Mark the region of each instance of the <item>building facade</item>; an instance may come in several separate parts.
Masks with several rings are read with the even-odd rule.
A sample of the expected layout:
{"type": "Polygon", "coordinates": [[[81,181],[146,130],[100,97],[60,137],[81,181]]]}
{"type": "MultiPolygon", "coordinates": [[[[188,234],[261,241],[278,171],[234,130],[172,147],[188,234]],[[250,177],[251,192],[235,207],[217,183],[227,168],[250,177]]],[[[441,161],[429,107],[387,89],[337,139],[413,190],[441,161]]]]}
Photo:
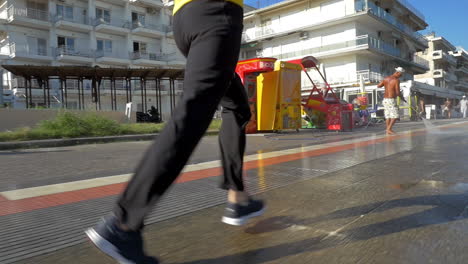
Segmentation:
{"type": "MultiPolygon", "coordinates": [[[[0,59],[2,64],[27,65],[45,65],[58,66],[65,65],[86,66],[108,68],[183,68],[185,63],[184,59],[177,49],[172,32],[172,9],[164,7],[163,3],[159,0],[2,0],[0,4],[0,59]]],[[[8,89],[15,99],[12,103],[16,107],[20,108],[24,107],[23,90],[24,80],[7,72],[2,73],[4,88],[8,89]]],[[[78,82],[70,81],[69,86],[71,92],[78,82]]],[[[111,84],[103,81],[103,92],[111,84]]],[[[122,88],[125,82],[117,82],[117,89],[122,88]]],[[[118,110],[125,110],[125,102],[119,105],[118,110]]],[[[135,110],[143,111],[142,106],[135,104],[135,110]]],[[[48,85],[53,89],[59,83],[52,83],[48,85]]],[[[57,100],[54,105],[58,107],[62,104],[57,100]]],[[[135,90],[133,95],[138,96],[139,91],[135,90]]],[[[85,82],[85,89],[91,85],[85,82]]],[[[177,85],[177,90],[181,90],[181,85],[177,85]]],[[[134,88],[138,89],[139,85],[135,83],[134,88]]],[[[151,86],[147,91],[151,94],[151,86]]]]}
{"type": "Polygon", "coordinates": [[[417,53],[422,57],[429,61],[430,70],[423,74],[417,75],[415,76],[415,80],[421,82],[443,88],[455,90],[458,79],[456,74],[457,64],[457,58],[453,56],[453,52],[457,49],[449,41],[442,37],[436,36],[434,33],[426,36],[429,46],[426,50],[417,53]]]}
{"type": "MultiPolygon", "coordinates": [[[[334,88],[358,86],[362,78],[368,86],[375,86],[384,76],[392,74],[396,66],[403,66],[407,71],[403,80],[413,80],[414,75],[424,73],[429,70],[429,62],[415,53],[428,49],[427,40],[418,31],[425,29],[427,24],[423,15],[405,1],[399,0],[382,0],[378,1],[362,0],[290,0],[249,12],[245,14],[244,24],[245,28],[241,58],[246,59],[254,57],[273,57],[283,60],[288,60],[300,58],[311,55],[317,58],[321,63],[320,67],[325,73],[328,81],[334,88]]],[[[303,92],[311,88],[307,78],[303,78],[303,92]]],[[[311,71],[313,79],[319,81],[318,77],[311,71]]]]}

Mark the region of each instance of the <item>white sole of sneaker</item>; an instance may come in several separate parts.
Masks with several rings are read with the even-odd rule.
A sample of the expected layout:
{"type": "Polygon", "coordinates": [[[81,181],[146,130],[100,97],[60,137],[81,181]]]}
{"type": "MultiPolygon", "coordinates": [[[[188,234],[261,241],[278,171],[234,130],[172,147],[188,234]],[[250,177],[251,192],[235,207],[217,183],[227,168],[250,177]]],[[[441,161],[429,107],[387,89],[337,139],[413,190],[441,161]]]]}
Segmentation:
{"type": "Polygon", "coordinates": [[[112,258],[118,261],[119,264],[137,264],[137,263],[129,261],[119,254],[117,248],[111,243],[102,237],[92,228],[91,228],[87,230],[86,229],[85,233],[97,248],[112,258]]]}
{"type": "Polygon", "coordinates": [[[261,209],[261,210],[245,216],[241,218],[235,218],[223,217],[222,220],[223,223],[236,226],[241,226],[245,224],[248,220],[255,217],[260,216],[264,213],[265,209],[265,207],[261,209]]]}

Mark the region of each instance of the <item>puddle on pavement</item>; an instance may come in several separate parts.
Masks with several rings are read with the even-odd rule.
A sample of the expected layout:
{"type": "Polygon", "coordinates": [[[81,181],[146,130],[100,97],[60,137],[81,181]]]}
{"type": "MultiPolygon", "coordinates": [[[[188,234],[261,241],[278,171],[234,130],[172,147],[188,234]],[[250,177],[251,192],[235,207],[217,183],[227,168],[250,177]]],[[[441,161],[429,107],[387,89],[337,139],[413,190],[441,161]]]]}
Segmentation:
{"type": "Polygon", "coordinates": [[[441,181],[427,180],[422,180],[424,181],[417,182],[413,182],[398,184],[394,184],[389,186],[389,188],[394,189],[402,190],[406,190],[418,185],[425,187],[438,188],[448,188],[455,191],[462,192],[468,191],[468,183],[449,183],[441,181]]]}

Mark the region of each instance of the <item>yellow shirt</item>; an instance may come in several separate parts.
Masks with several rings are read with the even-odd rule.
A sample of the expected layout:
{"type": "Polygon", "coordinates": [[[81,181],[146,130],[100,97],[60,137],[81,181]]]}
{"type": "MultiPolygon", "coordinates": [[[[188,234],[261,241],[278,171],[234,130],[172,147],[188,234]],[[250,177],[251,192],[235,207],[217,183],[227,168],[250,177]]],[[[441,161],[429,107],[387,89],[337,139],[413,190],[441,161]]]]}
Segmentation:
{"type": "MultiPolygon", "coordinates": [[[[175,14],[181,8],[188,3],[195,0],[174,0],[174,5],[173,14],[175,14]]],[[[243,0],[226,0],[228,1],[236,4],[242,7],[243,7],[243,0]]]]}

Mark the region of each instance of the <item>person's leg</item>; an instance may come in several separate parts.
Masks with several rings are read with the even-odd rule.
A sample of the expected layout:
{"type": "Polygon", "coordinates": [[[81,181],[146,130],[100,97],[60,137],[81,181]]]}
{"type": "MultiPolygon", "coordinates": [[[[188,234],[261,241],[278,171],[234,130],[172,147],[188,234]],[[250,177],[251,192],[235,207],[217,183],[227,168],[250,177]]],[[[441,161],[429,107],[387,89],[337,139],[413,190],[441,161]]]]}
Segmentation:
{"type": "Polygon", "coordinates": [[[242,30],[242,8],[231,3],[222,1],[195,1],[188,4],[175,14],[174,21],[174,34],[178,47],[187,58],[186,69],[184,79],[184,95],[175,110],[172,118],[167,124],[157,139],[145,154],[132,178],[120,198],[114,211],[115,217],[87,231],[88,236],[101,250],[115,258],[138,263],[143,263],[144,256],[142,243],[133,243],[129,236],[135,237],[135,241],[141,241],[141,231],[145,216],[178,176],[200,139],[208,128],[218,104],[225,93],[233,76],[239,53],[242,30]]]}
{"type": "Polygon", "coordinates": [[[390,126],[390,120],[391,122],[390,118],[386,117],[385,122],[386,120],[386,130],[388,133],[390,126]]]}
{"type": "Polygon", "coordinates": [[[221,102],[223,108],[222,113],[222,124],[220,132],[219,141],[221,152],[223,168],[223,179],[221,183],[221,188],[228,190],[228,203],[222,221],[227,224],[234,225],[242,225],[251,218],[263,214],[264,206],[262,201],[251,199],[244,189],[243,180],[243,158],[245,150],[246,141],[245,128],[250,119],[251,114],[246,91],[237,73],[231,83],[231,84],[221,102]]]}
{"type": "MultiPolygon", "coordinates": [[[[181,39],[176,37],[177,42],[184,42],[183,38],[191,38],[190,46],[187,56],[186,72],[184,78],[184,94],[175,111],[173,116],[159,136],[157,140],[145,155],[132,179],[118,202],[115,213],[122,222],[131,229],[140,229],[143,224],[143,219],[157,201],[164,193],[180,173],[199,141],[208,128],[218,104],[226,92],[233,75],[239,53],[242,28],[242,21],[237,21],[237,27],[222,19],[221,13],[219,19],[207,18],[205,22],[197,21],[196,12],[205,13],[218,12],[217,7],[223,7],[227,2],[207,1],[202,3],[194,2],[190,5],[192,13],[182,12],[177,16],[185,18],[175,21],[175,28],[180,27],[183,32],[181,39]],[[196,34],[196,32],[203,32],[203,34],[196,34]],[[214,6],[210,12],[210,6],[214,6]],[[204,10],[193,10],[199,8],[204,10]]],[[[241,16],[242,8],[237,15],[241,16]]]]}
{"type": "Polygon", "coordinates": [[[390,134],[395,134],[394,130],[393,132],[393,127],[397,119],[395,118],[391,118],[389,124],[389,126],[387,132],[390,134]]]}
{"type": "Polygon", "coordinates": [[[221,101],[222,111],[222,123],[219,136],[219,142],[222,160],[224,176],[221,185],[221,189],[230,190],[230,195],[227,199],[231,202],[237,202],[246,198],[244,194],[244,187],[242,178],[243,170],[243,158],[245,150],[246,140],[245,127],[250,120],[251,114],[246,91],[238,75],[235,74],[230,86],[221,101]]]}

